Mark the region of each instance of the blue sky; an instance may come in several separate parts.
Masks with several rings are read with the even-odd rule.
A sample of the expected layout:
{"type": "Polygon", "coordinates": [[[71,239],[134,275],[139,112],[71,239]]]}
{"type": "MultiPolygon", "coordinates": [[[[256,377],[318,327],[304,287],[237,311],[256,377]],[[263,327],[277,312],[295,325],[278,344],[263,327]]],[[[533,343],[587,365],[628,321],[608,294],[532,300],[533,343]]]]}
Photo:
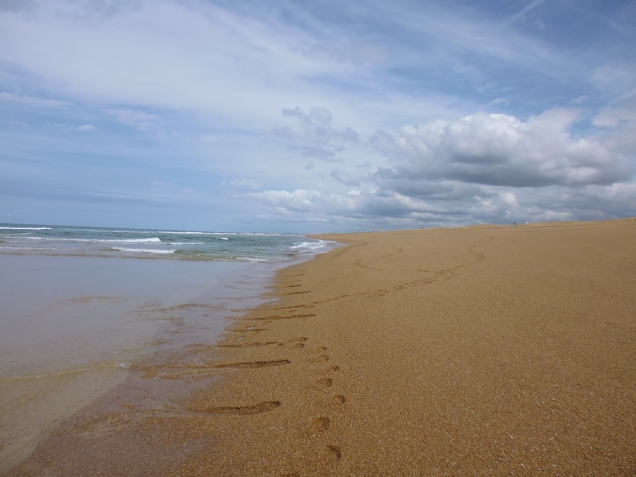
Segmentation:
{"type": "Polygon", "coordinates": [[[636,1],[557,0],[429,1],[272,1],[134,0],[123,2],[100,0],[0,0],[0,222],[217,230],[310,232],[408,228],[494,222],[606,219],[636,215],[636,1]]]}

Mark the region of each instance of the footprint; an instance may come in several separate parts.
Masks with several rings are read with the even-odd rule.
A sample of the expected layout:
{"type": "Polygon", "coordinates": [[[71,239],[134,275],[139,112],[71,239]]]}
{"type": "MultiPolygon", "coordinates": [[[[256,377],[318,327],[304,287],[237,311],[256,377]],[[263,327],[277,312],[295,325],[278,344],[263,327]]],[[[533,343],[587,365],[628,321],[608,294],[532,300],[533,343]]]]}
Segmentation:
{"type": "Polygon", "coordinates": [[[333,384],[333,379],[331,378],[323,378],[319,380],[316,383],[317,386],[323,388],[328,388],[332,386],[333,384]]]}
{"type": "Polygon", "coordinates": [[[322,351],[326,351],[327,349],[328,348],[324,346],[320,346],[319,348],[318,346],[318,350],[322,351]]]}
{"type": "Polygon", "coordinates": [[[342,454],[340,449],[338,446],[332,445],[328,445],[327,448],[332,456],[339,460],[342,458],[342,454]]]}
{"type": "Polygon", "coordinates": [[[299,338],[294,338],[287,341],[291,343],[294,342],[305,342],[309,339],[305,337],[297,337],[299,338]]]}
{"type": "Polygon", "coordinates": [[[262,320],[260,321],[269,320],[277,320],[292,319],[305,318],[314,317],[317,315],[309,313],[311,314],[302,314],[280,315],[274,315],[265,317],[251,318],[249,319],[252,320],[262,320]]]}
{"type": "Polygon", "coordinates": [[[305,347],[304,343],[297,343],[293,345],[293,348],[297,349],[301,349],[305,347]]]}
{"type": "Polygon", "coordinates": [[[308,360],[310,362],[316,363],[329,361],[329,357],[326,355],[320,355],[308,360]]]}
{"type": "Polygon", "coordinates": [[[310,430],[313,432],[324,432],[329,429],[330,421],[330,417],[318,417],[313,419],[310,426],[310,430]]]}
{"type": "Polygon", "coordinates": [[[282,307],[271,308],[269,309],[273,311],[280,310],[290,310],[300,308],[315,308],[315,305],[299,304],[295,305],[282,307]]]}
{"type": "Polygon", "coordinates": [[[334,396],[334,401],[338,404],[344,404],[346,401],[346,399],[344,395],[340,395],[340,394],[334,396]]]}
{"type": "Polygon", "coordinates": [[[338,365],[334,365],[327,368],[326,372],[332,371],[335,372],[339,371],[341,369],[338,365]]]}
{"type": "Polygon", "coordinates": [[[238,406],[215,406],[206,408],[190,409],[190,411],[214,414],[248,415],[262,413],[272,411],[282,404],[278,401],[265,401],[254,405],[238,406]]]}
{"type": "Polygon", "coordinates": [[[278,366],[291,363],[289,360],[283,359],[281,360],[259,361],[247,362],[243,362],[220,364],[215,365],[212,367],[219,368],[257,368],[273,366],[278,366]]]}
{"type": "Polygon", "coordinates": [[[232,348],[253,347],[257,347],[266,346],[274,344],[277,344],[277,342],[272,341],[270,342],[257,342],[247,343],[231,344],[227,344],[217,345],[217,347],[224,348],[232,348]]]}

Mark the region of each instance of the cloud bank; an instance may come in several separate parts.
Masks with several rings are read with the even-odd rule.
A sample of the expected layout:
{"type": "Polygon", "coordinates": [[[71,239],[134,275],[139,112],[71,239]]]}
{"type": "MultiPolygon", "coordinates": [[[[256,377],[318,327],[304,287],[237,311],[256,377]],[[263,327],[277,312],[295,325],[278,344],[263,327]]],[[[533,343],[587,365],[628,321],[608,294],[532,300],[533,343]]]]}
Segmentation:
{"type": "Polygon", "coordinates": [[[388,158],[388,164],[366,173],[335,171],[331,175],[342,184],[358,186],[365,183],[370,186],[365,190],[353,190],[343,194],[324,194],[316,190],[268,191],[249,195],[260,201],[276,207],[278,214],[297,217],[308,214],[321,220],[336,216],[342,222],[349,220],[372,223],[378,226],[450,225],[476,222],[593,219],[625,216],[633,213],[636,196],[636,186],[631,182],[635,164],[618,151],[605,146],[598,137],[575,136],[571,131],[582,114],[580,110],[557,108],[529,118],[525,121],[510,115],[479,112],[456,120],[437,120],[417,125],[406,125],[394,134],[379,130],[368,138],[368,144],[376,152],[388,158]]]}

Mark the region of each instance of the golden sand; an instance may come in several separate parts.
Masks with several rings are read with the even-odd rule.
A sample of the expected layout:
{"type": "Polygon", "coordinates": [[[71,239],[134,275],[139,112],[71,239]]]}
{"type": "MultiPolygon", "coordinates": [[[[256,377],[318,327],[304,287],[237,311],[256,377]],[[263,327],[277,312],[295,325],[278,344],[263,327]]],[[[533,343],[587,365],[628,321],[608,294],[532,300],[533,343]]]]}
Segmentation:
{"type": "Polygon", "coordinates": [[[145,371],[147,379],[193,380],[213,373],[223,377],[218,383],[167,407],[93,412],[77,418],[44,440],[30,458],[14,469],[12,475],[37,475],[45,468],[49,475],[247,475],[264,476],[353,475],[357,476],[510,475],[636,475],[636,220],[629,219],[606,222],[473,227],[330,236],[322,237],[350,245],[280,272],[274,292],[280,299],[236,321],[219,347],[195,351],[206,358],[145,371]]]}

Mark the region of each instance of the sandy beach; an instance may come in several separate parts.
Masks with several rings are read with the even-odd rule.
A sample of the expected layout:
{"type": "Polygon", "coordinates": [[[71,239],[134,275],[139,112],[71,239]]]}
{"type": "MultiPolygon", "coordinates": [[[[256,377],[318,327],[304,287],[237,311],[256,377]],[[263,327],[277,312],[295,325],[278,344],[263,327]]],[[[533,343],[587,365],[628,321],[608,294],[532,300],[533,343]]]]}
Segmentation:
{"type": "Polygon", "coordinates": [[[108,394],[43,439],[35,452],[8,475],[261,475],[265,476],[360,475],[430,476],[435,475],[634,475],[636,471],[636,219],[602,222],[492,226],[321,236],[348,245],[279,272],[272,294],[280,298],[235,321],[220,345],[184,350],[179,356],[137,370],[136,383],[108,394]],[[213,375],[219,379],[186,397],[176,394],[167,402],[134,396],[134,389],[174,389],[213,375]]]}

